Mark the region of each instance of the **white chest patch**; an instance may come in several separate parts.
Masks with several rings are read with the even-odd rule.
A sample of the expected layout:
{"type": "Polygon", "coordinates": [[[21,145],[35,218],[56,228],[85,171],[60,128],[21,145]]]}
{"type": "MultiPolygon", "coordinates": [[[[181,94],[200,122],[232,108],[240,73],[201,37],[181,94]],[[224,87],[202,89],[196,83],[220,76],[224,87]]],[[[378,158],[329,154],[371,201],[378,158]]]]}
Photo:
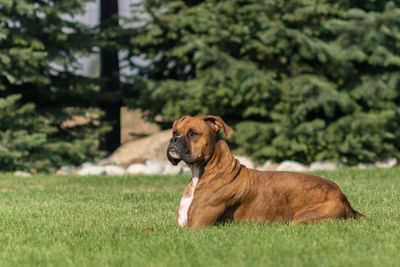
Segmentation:
{"type": "Polygon", "coordinates": [[[180,202],[179,208],[178,211],[178,222],[179,226],[183,227],[187,225],[188,221],[188,212],[194,198],[194,191],[199,179],[198,176],[196,177],[192,177],[192,182],[189,193],[183,196],[180,202]]]}

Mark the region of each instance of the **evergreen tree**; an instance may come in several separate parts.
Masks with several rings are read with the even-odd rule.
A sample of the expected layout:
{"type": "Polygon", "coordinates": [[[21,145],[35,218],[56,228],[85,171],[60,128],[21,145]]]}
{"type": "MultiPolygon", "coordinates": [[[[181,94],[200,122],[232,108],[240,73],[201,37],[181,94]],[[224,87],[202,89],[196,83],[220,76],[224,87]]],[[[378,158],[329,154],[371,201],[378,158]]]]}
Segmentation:
{"type": "Polygon", "coordinates": [[[48,164],[49,160],[47,157],[45,148],[47,135],[52,133],[56,129],[53,129],[46,124],[44,117],[39,117],[34,113],[35,108],[33,104],[28,104],[22,105],[17,102],[21,97],[18,95],[11,95],[5,98],[0,98],[0,119],[1,123],[0,128],[0,165],[2,170],[8,170],[21,169],[30,170],[33,168],[40,170],[48,164]]]}
{"type": "Polygon", "coordinates": [[[154,120],[160,113],[167,124],[184,114],[218,114],[232,124],[236,131],[233,140],[238,152],[248,154],[259,160],[272,159],[276,160],[293,159],[308,163],[314,160],[332,159],[348,164],[373,161],[391,156],[400,157],[399,107],[400,101],[400,3],[396,1],[318,1],[302,0],[280,1],[159,1],[145,0],[132,8],[137,27],[126,32],[130,39],[130,57],[140,55],[143,61],[130,61],[143,79],[136,79],[136,84],[142,86],[140,98],[135,105],[147,111],[148,118],[154,120]]]}
{"type": "Polygon", "coordinates": [[[10,95],[5,98],[0,98],[0,162],[1,170],[5,171],[20,170],[30,171],[32,172],[53,170],[57,167],[68,162],[65,155],[68,155],[77,162],[82,160],[92,153],[91,142],[85,143],[85,139],[76,139],[71,142],[58,140],[54,142],[50,137],[58,130],[54,127],[50,126],[47,118],[38,114],[35,109],[35,105],[31,103],[25,104],[20,103],[21,95],[10,95]]]}
{"type": "MultiPolygon", "coordinates": [[[[99,86],[97,80],[86,77],[81,74],[78,58],[91,52],[97,41],[94,37],[92,29],[77,22],[73,19],[76,14],[81,14],[86,1],[82,0],[60,1],[51,0],[47,1],[38,1],[23,0],[19,1],[0,1],[0,100],[10,102],[9,95],[18,95],[22,96],[19,102],[22,107],[32,107],[31,102],[36,108],[29,108],[29,117],[37,117],[40,125],[46,125],[45,129],[37,128],[33,122],[25,125],[15,124],[12,129],[20,133],[27,132],[27,137],[32,136],[39,140],[34,142],[35,151],[42,151],[44,155],[48,155],[46,168],[55,167],[67,163],[77,164],[83,161],[100,155],[96,147],[99,139],[104,133],[104,126],[99,124],[97,120],[91,118],[95,112],[100,116],[100,111],[93,108],[103,99],[107,99],[108,95],[99,94],[99,86]],[[78,123],[65,123],[76,115],[88,117],[78,123]]],[[[17,136],[9,136],[10,132],[7,128],[6,115],[0,121],[2,131],[10,140],[17,136]]],[[[31,152],[29,145],[17,159],[27,159],[26,153],[38,156],[40,154],[31,152]]],[[[28,145],[28,142],[21,142],[19,146],[28,145]]],[[[14,156],[10,155],[10,161],[14,161],[14,156]]],[[[0,169],[11,168],[2,165],[0,169]]],[[[44,169],[44,166],[37,166],[38,169],[44,169]]],[[[13,166],[21,166],[16,162],[13,166]]]]}

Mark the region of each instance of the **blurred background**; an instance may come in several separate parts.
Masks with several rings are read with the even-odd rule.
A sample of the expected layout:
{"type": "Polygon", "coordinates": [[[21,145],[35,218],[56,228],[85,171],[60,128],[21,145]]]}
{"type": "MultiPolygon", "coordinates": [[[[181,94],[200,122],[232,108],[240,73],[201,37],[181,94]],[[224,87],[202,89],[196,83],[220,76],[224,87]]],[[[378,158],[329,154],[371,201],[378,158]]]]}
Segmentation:
{"type": "Polygon", "coordinates": [[[236,153],[249,156],[255,162],[294,160],[307,164],[325,160],[348,165],[400,157],[400,1],[369,0],[365,1],[334,1],[312,0],[284,1],[227,1],[65,0],[0,0],[0,171],[26,170],[32,172],[49,172],[66,165],[78,165],[84,162],[105,157],[130,140],[170,128],[173,121],[183,115],[219,115],[235,130],[230,144],[236,153]]]}

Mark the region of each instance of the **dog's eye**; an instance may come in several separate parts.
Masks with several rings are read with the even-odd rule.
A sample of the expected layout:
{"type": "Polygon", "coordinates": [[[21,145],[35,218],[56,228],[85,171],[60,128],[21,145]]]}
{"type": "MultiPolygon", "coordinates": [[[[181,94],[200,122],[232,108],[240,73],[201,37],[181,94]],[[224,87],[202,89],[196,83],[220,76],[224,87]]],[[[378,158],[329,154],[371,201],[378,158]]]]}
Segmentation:
{"type": "Polygon", "coordinates": [[[191,138],[196,137],[200,135],[200,133],[194,131],[190,131],[188,134],[189,137],[191,138]]]}

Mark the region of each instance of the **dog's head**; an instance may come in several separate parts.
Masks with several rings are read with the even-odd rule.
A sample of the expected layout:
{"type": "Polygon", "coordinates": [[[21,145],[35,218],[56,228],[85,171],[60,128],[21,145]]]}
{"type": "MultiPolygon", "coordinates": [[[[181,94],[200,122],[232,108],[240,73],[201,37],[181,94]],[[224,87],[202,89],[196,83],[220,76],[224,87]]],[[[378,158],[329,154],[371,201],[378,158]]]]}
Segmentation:
{"type": "Polygon", "coordinates": [[[233,132],[233,130],[218,116],[185,116],[180,119],[175,121],[172,128],[172,138],[170,139],[170,143],[167,150],[167,155],[168,159],[173,165],[177,165],[181,160],[190,165],[194,164],[200,166],[207,162],[214,152],[216,141],[220,130],[223,129],[226,137],[230,138],[233,132]]]}

